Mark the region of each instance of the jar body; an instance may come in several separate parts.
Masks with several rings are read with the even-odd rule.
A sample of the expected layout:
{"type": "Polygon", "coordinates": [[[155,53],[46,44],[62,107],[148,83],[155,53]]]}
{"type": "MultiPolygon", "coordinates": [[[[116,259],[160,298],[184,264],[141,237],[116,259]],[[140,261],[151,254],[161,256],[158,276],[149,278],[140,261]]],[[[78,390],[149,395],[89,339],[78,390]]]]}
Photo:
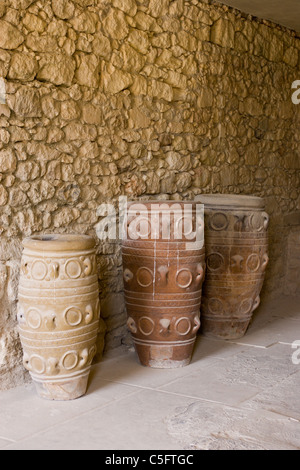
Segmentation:
{"type": "Polygon", "coordinates": [[[205,270],[205,252],[202,239],[198,244],[196,238],[197,227],[203,232],[203,226],[197,226],[196,208],[196,203],[190,205],[173,201],[153,201],[144,204],[144,208],[139,215],[128,215],[127,232],[133,232],[134,237],[126,236],[122,243],[122,249],[125,297],[128,319],[127,325],[131,333],[140,362],[146,366],[157,368],[174,368],[188,365],[191,359],[197,332],[200,326],[200,313],[201,293],[205,270]],[[186,225],[187,231],[190,235],[187,240],[184,233],[175,232],[179,227],[184,230],[185,220],[189,220],[186,225]],[[168,225],[167,230],[169,236],[164,237],[164,215],[168,225]]]}
{"type": "Polygon", "coordinates": [[[203,294],[201,308],[203,334],[225,339],[236,339],[244,336],[251,320],[253,312],[258,306],[260,302],[260,293],[263,285],[266,267],[268,263],[268,226],[269,218],[264,209],[264,201],[260,198],[255,197],[222,195],[216,195],[198,196],[205,208],[205,239],[207,272],[203,288],[203,294]]]}
{"type": "Polygon", "coordinates": [[[100,305],[94,241],[91,237],[77,235],[47,235],[28,238],[23,241],[24,249],[22,257],[19,290],[18,314],[19,332],[23,350],[23,364],[29,372],[36,386],[38,394],[44,398],[56,400],[70,400],[85,394],[92,361],[96,352],[96,340],[99,327],[100,305]]]}

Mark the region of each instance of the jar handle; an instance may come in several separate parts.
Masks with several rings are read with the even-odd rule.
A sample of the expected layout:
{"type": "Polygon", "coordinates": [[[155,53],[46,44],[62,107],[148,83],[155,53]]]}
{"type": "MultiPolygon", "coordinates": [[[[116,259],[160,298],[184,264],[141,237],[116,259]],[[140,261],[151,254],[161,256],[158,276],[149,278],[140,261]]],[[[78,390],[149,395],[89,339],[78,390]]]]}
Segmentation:
{"type": "Polygon", "coordinates": [[[267,230],[269,225],[269,215],[265,212],[263,212],[262,215],[264,220],[263,225],[265,230],[267,230]]]}
{"type": "Polygon", "coordinates": [[[90,259],[88,258],[87,257],[84,261],[84,265],[85,267],[84,272],[86,276],[89,276],[91,274],[92,270],[92,263],[90,259]]]}
{"type": "Polygon", "coordinates": [[[194,322],[195,326],[193,328],[192,332],[195,333],[199,330],[200,326],[200,318],[197,316],[194,317],[194,322]]]}
{"type": "Polygon", "coordinates": [[[126,282],[130,282],[133,278],[134,276],[132,272],[127,268],[124,270],[123,277],[125,281],[126,282]]]}
{"type": "Polygon", "coordinates": [[[254,303],[252,308],[252,312],[259,306],[260,302],[260,297],[259,295],[255,298],[254,303]]]}
{"type": "Polygon", "coordinates": [[[52,279],[57,279],[59,275],[59,264],[56,262],[51,265],[51,270],[50,275],[52,279]]]}
{"type": "Polygon", "coordinates": [[[162,283],[162,284],[166,286],[168,283],[168,278],[169,268],[166,266],[160,266],[158,269],[162,283]]]}
{"type": "Polygon", "coordinates": [[[265,271],[266,268],[268,264],[269,260],[268,254],[266,252],[263,256],[262,270],[265,271]]]}
{"type": "Polygon", "coordinates": [[[93,318],[93,309],[91,305],[87,305],[85,312],[86,314],[85,319],[85,323],[87,324],[91,323],[91,322],[93,318]]]}
{"type": "Polygon", "coordinates": [[[203,280],[205,271],[205,266],[201,266],[203,265],[200,262],[197,266],[197,274],[196,281],[198,286],[202,280],[203,280]]]}

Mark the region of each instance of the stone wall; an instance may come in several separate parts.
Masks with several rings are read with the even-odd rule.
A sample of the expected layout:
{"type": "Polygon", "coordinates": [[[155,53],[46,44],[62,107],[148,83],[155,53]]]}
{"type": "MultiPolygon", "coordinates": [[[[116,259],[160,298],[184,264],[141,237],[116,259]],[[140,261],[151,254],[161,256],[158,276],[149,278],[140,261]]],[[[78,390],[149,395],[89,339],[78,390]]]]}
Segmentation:
{"type": "MultiPolygon", "coordinates": [[[[96,210],[102,203],[114,201],[117,206],[120,194],[132,198],[192,198],[200,193],[225,192],[264,196],[271,219],[270,231],[271,253],[264,292],[283,292],[285,239],[288,230],[283,217],[300,209],[299,174],[300,106],[293,105],[291,99],[291,83],[300,78],[300,40],[294,33],[268,22],[258,20],[211,1],[187,0],[0,0],[0,74],[6,86],[6,103],[0,106],[0,390],[24,381],[16,323],[16,297],[22,237],[35,233],[54,232],[86,233],[96,237],[96,227],[104,214],[96,210]]],[[[124,305],[119,242],[102,242],[98,241],[98,263],[103,317],[99,339],[99,361],[104,344],[109,349],[128,341],[124,305]]]]}
{"type": "Polygon", "coordinates": [[[300,228],[295,229],[290,232],[287,243],[288,244],[287,255],[286,275],[285,280],[285,293],[288,295],[299,295],[300,291],[300,278],[299,274],[300,270],[300,228]]]}
{"type": "Polygon", "coordinates": [[[300,211],[293,213],[291,213],[285,216],[285,225],[289,228],[288,235],[286,239],[287,247],[285,254],[286,254],[286,261],[285,282],[284,293],[287,295],[300,295],[300,211]]]}

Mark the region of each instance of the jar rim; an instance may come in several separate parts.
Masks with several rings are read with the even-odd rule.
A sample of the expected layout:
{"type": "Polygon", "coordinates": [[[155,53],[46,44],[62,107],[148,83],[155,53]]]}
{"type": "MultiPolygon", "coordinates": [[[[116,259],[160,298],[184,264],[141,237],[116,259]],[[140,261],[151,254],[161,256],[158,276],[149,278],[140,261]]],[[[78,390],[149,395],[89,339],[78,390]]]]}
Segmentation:
{"type": "Polygon", "coordinates": [[[265,209],[265,202],[264,198],[257,196],[252,195],[236,194],[229,194],[213,193],[211,194],[205,194],[196,196],[195,200],[203,203],[205,207],[238,207],[247,209],[248,208],[265,209]]]}
{"type": "Polygon", "coordinates": [[[25,238],[22,243],[25,248],[31,249],[39,251],[63,251],[84,250],[91,249],[95,247],[95,241],[93,237],[87,235],[75,234],[65,234],[51,233],[42,234],[34,235],[25,238]]]}

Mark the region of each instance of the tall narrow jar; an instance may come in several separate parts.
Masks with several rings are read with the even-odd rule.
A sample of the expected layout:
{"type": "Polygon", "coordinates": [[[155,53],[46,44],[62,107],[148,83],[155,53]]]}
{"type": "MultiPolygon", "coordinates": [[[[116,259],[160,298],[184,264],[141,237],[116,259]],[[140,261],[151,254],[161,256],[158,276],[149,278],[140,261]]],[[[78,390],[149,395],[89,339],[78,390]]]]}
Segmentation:
{"type": "Polygon", "coordinates": [[[217,194],[196,196],[204,204],[205,218],[205,240],[207,272],[204,284],[201,308],[202,322],[202,333],[224,339],[236,339],[242,337],[246,332],[254,311],[260,303],[260,294],[264,280],[266,267],[268,263],[268,229],[269,217],[265,210],[265,204],[263,199],[259,197],[243,195],[217,194]]]}
{"type": "Polygon", "coordinates": [[[96,342],[99,325],[100,307],[94,238],[88,236],[51,234],[26,238],[23,242],[24,249],[21,264],[21,271],[19,289],[18,319],[20,337],[23,349],[23,363],[35,383],[38,394],[43,398],[55,400],[69,400],[77,398],[85,394],[92,361],[96,351],[96,342]]]}
{"type": "Polygon", "coordinates": [[[205,254],[203,234],[203,205],[197,204],[201,207],[200,218],[195,202],[161,201],[149,201],[129,204],[127,216],[126,231],[127,235],[122,244],[125,296],[128,318],[128,324],[141,365],[157,368],[173,368],[185,366],[190,363],[196,338],[196,334],[200,326],[200,312],[201,292],[205,269],[205,254]]]}

